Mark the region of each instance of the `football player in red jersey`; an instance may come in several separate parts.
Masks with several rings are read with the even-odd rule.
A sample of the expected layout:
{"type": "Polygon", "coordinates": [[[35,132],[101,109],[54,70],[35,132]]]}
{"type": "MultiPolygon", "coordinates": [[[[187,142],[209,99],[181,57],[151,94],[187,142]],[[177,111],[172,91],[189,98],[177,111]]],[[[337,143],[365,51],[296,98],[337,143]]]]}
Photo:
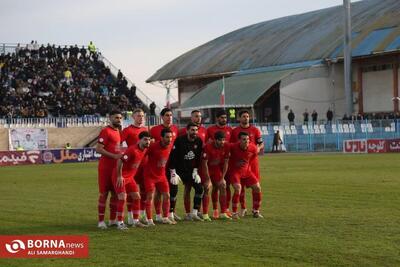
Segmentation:
{"type": "Polygon", "coordinates": [[[112,182],[112,175],[116,165],[117,161],[122,155],[120,152],[120,132],[122,117],[121,112],[115,110],[110,112],[109,118],[110,120],[110,125],[102,129],[98,137],[98,142],[96,146],[96,152],[102,155],[101,156],[98,166],[98,182],[99,188],[98,211],[98,227],[105,230],[107,226],[104,221],[105,210],[108,194],[111,193],[110,202],[110,221],[109,225],[117,225],[116,220],[117,199],[112,182]]]}
{"type": "MultiPolygon", "coordinates": [[[[219,218],[224,219],[231,219],[226,213],[226,187],[225,176],[228,169],[228,164],[230,152],[229,149],[230,149],[229,144],[225,142],[225,133],[221,131],[216,131],[213,137],[213,141],[207,144],[203,149],[202,161],[205,179],[205,183],[210,182],[212,183],[213,192],[217,191],[216,198],[212,194],[213,210],[213,218],[215,219],[219,218]],[[220,199],[221,215],[218,214],[218,189],[220,193],[220,199]]],[[[203,219],[205,219],[204,217],[208,217],[208,205],[204,205],[204,201],[203,203],[203,219]]],[[[208,195],[204,195],[202,199],[210,197],[208,195]]]]}
{"type": "Polygon", "coordinates": [[[241,132],[238,134],[239,142],[230,145],[230,155],[228,172],[227,176],[234,189],[234,194],[232,198],[232,219],[239,219],[239,215],[237,211],[240,194],[242,187],[246,186],[252,188],[253,204],[253,216],[256,218],[263,218],[259,211],[261,202],[261,188],[259,182],[259,180],[251,169],[251,162],[256,158],[260,148],[250,142],[249,134],[246,132],[241,132]]]}
{"type": "MultiPolygon", "coordinates": [[[[144,122],[144,111],[139,108],[134,110],[132,115],[133,123],[129,126],[123,129],[121,136],[121,143],[125,142],[127,145],[129,147],[138,143],[139,139],[139,134],[142,132],[147,131],[147,128],[143,126],[144,122]]],[[[143,160],[136,173],[135,178],[136,183],[139,185],[141,197],[140,202],[140,212],[144,215],[146,197],[145,194],[143,179],[143,167],[147,160],[147,156],[144,156],[143,160]]],[[[132,205],[133,201],[129,193],[127,196],[127,209],[132,211],[132,205]]],[[[133,220],[132,213],[128,213],[128,219],[130,222],[133,220]]]]}
{"type": "Polygon", "coordinates": [[[216,132],[221,131],[225,133],[225,141],[229,143],[230,142],[232,129],[231,127],[227,125],[227,112],[222,109],[216,112],[216,124],[207,128],[207,143],[213,140],[216,132]]]}
{"type": "Polygon", "coordinates": [[[155,225],[152,218],[152,205],[155,189],[162,195],[163,199],[162,205],[163,207],[163,215],[161,222],[165,224],[176,224],[176,220],[169,220],[170,197],[169,192],[169,183],[166,174],[166,169],[169,156],[173,145],[172,142],[172,132],[170,128],[165,128],[160,132],[161,140],[151,144],[148,150],[148,161],[144,169],[146,196],[147,196],[146,203],[147,225],[151,226],[155,225]]]}
{"type": "MultiPolygon", "coordinates": [[[[164,129],[171,129],[172,133],[172,144],[178,136],[178,134],[179,130],[177,126],[173,124],[173,115],[172,110],[168,108],[165,108],[161,110],[160,114],[162,121],[163,122],[159,125],[152,127],[150,131],[151,136],[155,139],[156,142],[161,140],[161,131],[164,129]]],[[[162,222],[161,207],[161,196],[157,190],[155,193],[154,204],[156,212],[156,221],[158,222],[162,222]]],[[[174,216],[176,220],[181,220],[181,218],[174,212],[172,215],[174,216]]],[[[171,184],[170,184],[170,189],[171,189],[176,186],[171,184]]],[[[169,177],[169,171],[166,176],[169,177]]],[[[142,221],[143,220],[147,219],[142,217],[142,221]]],[[[171,201],[175,201],[177,200],[171,199],[171,201]]],[[[167,169],[168,171],[168,167],[167,165],[167,169]]]]}
{"type": "MultiPolygon", "coordinates": [[[[198,110],[193,110],[191,113],[191,122],[197,125],[198,127],[198,136],[202,141],[204,145],[207,139],[207,129],[203,126],[201,125],[202,121],[202,115],[200,111],[198,110]]],[[[187,127],[183,128],[179,131],[179,136],[186,135],[187,133],[187,129],[185,128],[187,127]]]]}
{"type": "MultiPolygon", "coordinates": [[[[263,141],[261,133],[259,129],[249,123],[250,119],[249,111],[245,110],[240,110],[239,115],[240,125],[233,129],[231,139],[231,143],[239,142],[238,138],[239,132],[244,132],[248,133],[249,137],[251,143],[257,146],[260,150],[263,149],[263,141]]],[[[255,174],[256,177],[260,182],[259,165],[258,157],[255,157],[250,164],[252,172],[255,174]]],[[[242,186],[242,191],[240,195],[241,211],[241,217],[245,216],[247,212],[245,200],[245,188],[246,187],[242,186]]],[[[229,191],[227,192],[229,199],[230,197],[229,191]]]]}
{"type": "Polygon", "coordinates": [[[132,204],[128,206],[128,224],[137,227],[146,227],[139,222],[140,197],[138,186],[134,179],[134,177],[150,144],[151,139],[150,134],[146,131],[139,133],[139,142],[131,146],[126,150],[121,158],[117,160],[117,165],[112,178],[115,191],[118,197],[117,210],[118,229],[123,230],[127,229],[123,219],[124,204],[128,193],[132,202],[132,204]]]}

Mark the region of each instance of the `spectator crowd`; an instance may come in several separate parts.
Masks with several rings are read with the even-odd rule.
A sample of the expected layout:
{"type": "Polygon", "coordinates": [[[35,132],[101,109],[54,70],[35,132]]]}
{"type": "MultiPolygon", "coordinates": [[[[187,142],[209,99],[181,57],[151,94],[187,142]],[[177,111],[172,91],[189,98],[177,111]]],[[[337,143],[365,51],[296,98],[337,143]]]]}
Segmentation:
{"type": "Polygon", "coordinates": [[[34,117],[41,118],[46,117],[95,115],[105,116],[109,110],[116,109],[128,111],[138,107],[143,108],[143,104],[136,95],[136,86],[128,88],[126,79],[120,70],[116,78],[112,75],[109,68],[103,63],[92,42],[86,47],[71,46],[39,45],[33,41],[24,47],[17,46],[15,53],[0,54],[0,118],[30,118],[34,117]]]}

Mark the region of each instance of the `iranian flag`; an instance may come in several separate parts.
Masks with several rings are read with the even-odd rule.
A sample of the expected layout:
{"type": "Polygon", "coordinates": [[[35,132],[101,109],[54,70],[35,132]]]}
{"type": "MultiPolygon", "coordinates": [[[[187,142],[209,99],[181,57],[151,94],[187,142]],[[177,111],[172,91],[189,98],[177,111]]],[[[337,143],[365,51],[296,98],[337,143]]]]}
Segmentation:
{"type": "Polygon", "coordinates": [[[222,89],[220,97],[220,105],[225,106],[225,81],[223,76],[222,79],[222,89]]]}

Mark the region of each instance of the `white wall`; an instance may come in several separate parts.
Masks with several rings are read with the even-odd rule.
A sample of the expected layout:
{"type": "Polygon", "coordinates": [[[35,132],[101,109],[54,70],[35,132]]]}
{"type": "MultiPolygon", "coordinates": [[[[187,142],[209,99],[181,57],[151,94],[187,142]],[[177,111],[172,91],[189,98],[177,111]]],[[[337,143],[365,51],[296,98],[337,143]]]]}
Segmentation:
{"type": "Polygon", "coordinates": [[[311,122],[311,114],[315,108],[318,115],[318,120],[326,120],[326,113],[329,108],[333,110],[337,118],[341,118],[344,113],[344,96],[342,68],[338,67],[334,69],[325,66],[321,67],[316,67],[296,73],[284,79],[281,83],[280,94],[281,122],[288,122],[287,115],[291,108],[295,114],[295,122],[303,122],[303,114],[306,108],[309,114],[309,119],[311,122]],[[289,106],[289,110],[285,110],[285,106],[289,106]]]}
{"type": "Polygon", "coordinates": [[[363,102],[364,112],[389,112],[393,111],[393,103],[392,99],[393,95],[393,69],[388,70],[369,72],[363,72],[363,102]]]}

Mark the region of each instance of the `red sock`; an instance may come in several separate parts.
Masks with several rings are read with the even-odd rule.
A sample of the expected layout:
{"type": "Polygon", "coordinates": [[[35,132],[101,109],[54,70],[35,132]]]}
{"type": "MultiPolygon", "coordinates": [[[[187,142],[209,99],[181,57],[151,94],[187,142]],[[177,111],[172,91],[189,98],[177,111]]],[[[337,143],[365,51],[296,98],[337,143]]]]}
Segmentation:
{"type": "Polygon", "coordinates": [[[146,193],[144,189],[144,185],[143,187],[140,187],[140,194],[141,198],[140,201],[140,210],[145,210],[146,208],[146,193]]]}
{"type": "Polygon", "coordinates": [[[185,211],[186,213],[190,213],[190,196],[184,196],[184,205],[185,211]]]}
{"type": "Polygon", "coordinates": [[[147,219],[152,219],[152,206],[153,202],[152,204],[153,201],[149,200],[151,201],[147,200],[146,203],[146,209],[147,219]]]}
{"type": "Polygon", "coordinates": [[[170,199],[168,198],[163,198],[162,205],[163,213],[163,217],[169,217],[170,201],[170,199]]]}
{"type": "Polygon", "coordinates": [[[160,196],[156,196],[158,197],[155,197],[154,201],[154,205],[157,216],[159,214],[161,214],[161,208],[162,204],[160,198],[160,196]]]}
{"type": "Polygon", "coordinates": [[[125,200],[123,199],[118,199],[117,202],[117,220],[119,221],[123,221],[124,216],[123,212],[124,214],[124,208],[125,200]]]}
{"type": "Polygon", "coordinates": [[[112,221],[116,219],[117,207],[117,203],[118,199],[117,195],[111,195],[109,207],[110,209],[110,220],[112,221]]]}
{"type": "Polygon", "coordinates": [[[208,193],[206,194],[204,194],[203,197],[202,201],[203,207],[203,214],[208,214],[209,208],[209,202],[210,198],[208,193]]]}
{"type": "Polygon", "coordinates": [[[133,201],[132,197],[128,194],[126,202],[127,208],[127,212],[132,212],[133,208],[133,206],[132,208],[133,201]]]}
{"type": "MultiPolygon", "coordinates": [[[[216,190],[213,189],[212,194],[211,196],[212,200],[213,209],[216,210],[218,207],[218,189],[216,190]]],[[[226,197],[225,195],[224,197],[226,197]]]]}
{"type": "Polygon", "coordinates": [[[238,205],[240,197],[240,193],[236,193],[236,191],[233,195],[232,202],[232,212],[235,212],[233,213],[237,212],[238,209],[238,205]]]}
{"type": "Polygon", "coordinates": [[[132,206],[132,211],[134,220],[135,219],[139,219],[139,214],[140,204],[141,200],[139,199],[133,199],[132,206]]]}
{"type": "Polygon", "coordinates": [[[243,186],[240,193],[240,201],[241,207],[242,209],[246,209],[246,205],[245,192],[245,187],[243,186]]]}
{"type": "Polygon", "coordinates": [[[230,185],[227,184],[226,191],[226,206],[228,210],[230,205],[231,199],[231,194],[230,185]]]}
{"type": "Polygon", "coordinates": [[[225,213],[227,208],[226,205],[227,207],[226,202],[226,195],[220,195],[219,198],[221,213],[225,213]]]}
{"type": "Polygon", "coordinates": [[[261,192],[254,192],[253,190],[252,194],[253,200],[253,210],[259,210],[261,203],[261,192]]]}
{"type": "Polygon", "coordinates": [[[105,212],[106,202],[107,198],[101,195],[100,194],[98,201],[98,220],[99,222],[104,221],[105,212]]]}

